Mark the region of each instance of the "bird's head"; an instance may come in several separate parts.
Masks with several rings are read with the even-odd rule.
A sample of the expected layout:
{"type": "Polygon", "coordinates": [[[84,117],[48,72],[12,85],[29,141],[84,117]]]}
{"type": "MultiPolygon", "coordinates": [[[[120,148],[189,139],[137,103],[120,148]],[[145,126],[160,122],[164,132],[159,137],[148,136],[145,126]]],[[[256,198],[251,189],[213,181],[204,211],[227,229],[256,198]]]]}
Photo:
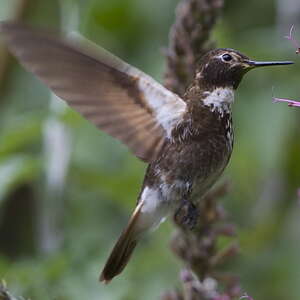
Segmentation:
{"type": "Polygon", "coordinates": [[[248,57],[241,53],[232,49],[222,48],[213,50],[204,55],[200,60],[196,70],[196,80],[198,80],[203,84],[212,89],[222,87],[227,87],[236,89],[245,73],[252,69],[259,67],[267,66],[286,65],[294,63],[290,61],[265,61],[261,62],[252,60],[248,57]]]}

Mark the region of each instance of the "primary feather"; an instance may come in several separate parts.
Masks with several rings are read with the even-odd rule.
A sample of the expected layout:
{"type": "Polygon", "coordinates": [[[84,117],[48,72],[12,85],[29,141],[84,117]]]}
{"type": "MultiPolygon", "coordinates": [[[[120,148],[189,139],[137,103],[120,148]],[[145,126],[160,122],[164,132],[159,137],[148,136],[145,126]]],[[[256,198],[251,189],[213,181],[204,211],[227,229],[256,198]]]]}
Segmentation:
{"type": "Polygon", "coordinates": [[[67,40],[47,34],[43,32],[18,23],[2,22],[0,26],[0,32],[4,37],[9,48],[25,67],[36,75],[58,96],[63,99],[73,108],[99,128],[126,144],[136,156],[149,163],[155,160],[161,149],[166,138],[170,138],[171,132],[181,118],[185,111],[186,105],[184,101],[176,95],[162,86],[149,76],[104,51],[100,49],[96,52],[80,46],[72,40],[67,40]]]}

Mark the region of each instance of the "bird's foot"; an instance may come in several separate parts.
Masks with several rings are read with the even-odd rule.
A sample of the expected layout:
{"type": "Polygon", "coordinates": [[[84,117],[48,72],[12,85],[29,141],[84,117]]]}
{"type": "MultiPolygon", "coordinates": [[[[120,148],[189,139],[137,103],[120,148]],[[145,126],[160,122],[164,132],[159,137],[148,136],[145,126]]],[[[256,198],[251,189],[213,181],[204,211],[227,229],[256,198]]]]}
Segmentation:
{"type": "Polygon", "coordinates": [[[198,217],[199,216],[197,208],[192,202],[185,200],[184,199],[182,203],[176,212],[174,216],[174,221],[179,225],[191,230],[196,226],[198,217]]]}

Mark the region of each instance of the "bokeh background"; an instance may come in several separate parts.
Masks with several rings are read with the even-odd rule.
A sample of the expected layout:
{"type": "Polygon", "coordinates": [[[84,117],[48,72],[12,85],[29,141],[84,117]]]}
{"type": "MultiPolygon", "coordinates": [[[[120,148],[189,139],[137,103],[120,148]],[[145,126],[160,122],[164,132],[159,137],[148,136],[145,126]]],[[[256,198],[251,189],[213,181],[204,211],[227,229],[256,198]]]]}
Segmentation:
{"type": "MultiPolygon", "coordinates": [[[[133,209],[146,166],[130,154],[124,146],[98,130],[58,100],[35,78],[22,69],[16,61],[5,54],[4,47],[0,48],[0,278],[5,278],[13,292],[34,300],[41,299],[71,300],[82,299],[158,299],[161,293],[179,284],[178,275],[181,265],[167,248],[173,226],[167,222],[142,242],[125,272],[109,286],[98,284],[98,275],[112,246],[133,209]]],[[[235,48],[258,60],[291,59],[297,61],[294,66],[253,71],[246,76],[237,93],[234,114],[236,141],[232,160],[222,179],[231,181],[231,192],[222,200],[231,220],[237,225],[241,254],[225,267],[240,276],[243,289],[256,299],[300,299],[300,205],[296,190],[300,185],[300,108],[291,108],[282,103],[272,104],[272,86],[277,96],[300,99],[299,74],[299,60],[291,44],[283,38],[294,23],[296,28],[296,37],[300,38],[300,2],[291,0],[257,0],[247,1],[231,0],[226,2],[223,16],[214,33],[218,46],[235,48]]],[[[17,17],[37,26],[67,31],[78,30],[85,36],[150,74],[158,80],[162,81],[165,64],[163,49],[167,46],[169,29],[174,19],[175,0],[60,0],[0,0],[0,20],[17,17]]]]}

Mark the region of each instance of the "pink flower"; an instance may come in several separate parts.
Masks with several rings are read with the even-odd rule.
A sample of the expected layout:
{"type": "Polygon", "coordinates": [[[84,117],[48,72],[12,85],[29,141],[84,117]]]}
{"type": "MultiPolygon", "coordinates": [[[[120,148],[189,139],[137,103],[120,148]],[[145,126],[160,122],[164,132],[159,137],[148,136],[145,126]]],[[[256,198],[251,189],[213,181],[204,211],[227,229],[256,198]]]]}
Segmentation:
{"type": "Polygon", "coordinates": [[[240,297],[240,300],[244,299],[249,300],[253,300],[253,298],[249,296],[245,293],[244,295],[240,297]]]}
{"type": "Polygon", "coordinates": [[[300,107],[300,102],[298,101],[296,101],[284,98],[280,98],[272,97],[272,99],[274,103],[279,102],[284,102],[288,103],[288,106],[295,107],[300,107]]]}
{"type": "Polygon", "coordinates": [[[284,98],[278,98],[274,96],[274,86],[272,89],[272,100],[274,103],[279,102],[284,102],[288,103],[288,106],[295,107],[293,106],[297,107],[300,107],[300,102],[298,101],[296,101],[284,98]]]}
{"type": "Polygon", "coordinates": [[[292,25],[290,29],[289,35],[284,37],[291,41],[293,45],[297,50],[296,49],[296,54],[299,54],[300,52],[300,45],[298,41],[294,39],[293,34],[294,29],[294,25],[292,25]]]}
{"type": "MultiPolygon", "coordinates": [[[[300,52],[300,45],[298,41],[293,37],[294,25],[292,25],[289,32],[289,35],[288,35],[284,37],[291,41],[293,45],[297,50],[296,49],[296,54],[299,54],[300,52]]],[[[300,107],[300,103],[299,101],[295,101],[290,99],[282,98],[278,98],[273,96],[272,98],[273,102],[284,102],[288,103],[288,106],[295,107],[300,107]]]]}

